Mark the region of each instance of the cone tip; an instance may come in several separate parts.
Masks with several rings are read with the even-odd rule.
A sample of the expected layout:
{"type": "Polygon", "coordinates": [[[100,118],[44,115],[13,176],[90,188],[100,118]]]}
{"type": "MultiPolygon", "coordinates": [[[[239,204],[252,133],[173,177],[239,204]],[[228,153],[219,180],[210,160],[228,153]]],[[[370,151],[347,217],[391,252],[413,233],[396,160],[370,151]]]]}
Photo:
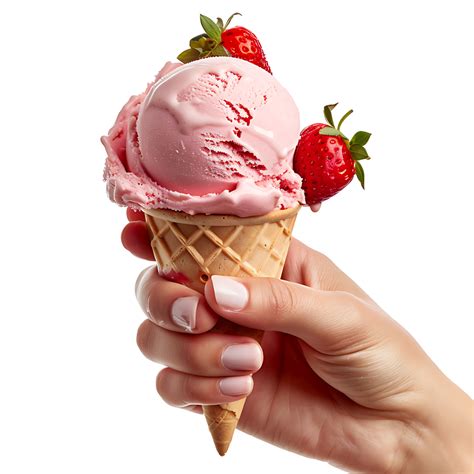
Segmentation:
{"type": "Polygon", "coordinates": [[[225,456],[225,455],[227,452],[230,445],[230,443],[215,443],[215,446],[218,453],[221,457],[225,456]]]}

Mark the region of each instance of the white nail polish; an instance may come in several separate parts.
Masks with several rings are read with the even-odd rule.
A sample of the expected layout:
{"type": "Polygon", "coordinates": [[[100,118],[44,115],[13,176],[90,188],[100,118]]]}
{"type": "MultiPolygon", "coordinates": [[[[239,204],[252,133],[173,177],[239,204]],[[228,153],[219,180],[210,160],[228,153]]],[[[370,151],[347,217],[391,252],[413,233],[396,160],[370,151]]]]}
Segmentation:
{"type": "Polygon", "coordinates": [[[211,278],[215,297],[217,304],[228,311],[238,311],[243,309],[247,304],[249,296],[246,288],[243,284],[231,278],[217,275],[213,275],[211,278]]]}
{"type": "Polygon", "coordinates": [[[182,297],[175,300],[172,305],[171,310],[171,319],[173,323],[189,332],[191,332],[196,326],[196,317],[197,307],[199,303],[199,296],[191,296],[187,297],[182,297]]]}
{"type": "Polygon", "coordinates": [[[232,396],[247,395],[252,391],[253,385],[253,380],[251,376],[237,376],[235,377],[227,377],[222,379],[219,383],[219,387],[221,391],[224,395],[232,396]]]}
{"type": "Polygon", "coordinates": [[[260,346],[256,343],[244,343],[242,344],[234,344],[226,347],[221,356],[222,365],[228,369],[233,370],[258,370],[261,366],[263,362],[263,354],[260,346]]]}

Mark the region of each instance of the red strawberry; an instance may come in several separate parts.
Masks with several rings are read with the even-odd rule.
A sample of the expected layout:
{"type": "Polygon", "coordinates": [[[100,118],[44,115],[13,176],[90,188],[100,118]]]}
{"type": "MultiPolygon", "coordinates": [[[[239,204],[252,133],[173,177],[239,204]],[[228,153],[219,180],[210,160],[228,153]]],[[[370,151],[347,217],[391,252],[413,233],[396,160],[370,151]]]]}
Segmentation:
{"type": "Polygon", "coordinates": [[[351,110],[344,115],[336,127],[333,120],[331,112],[337,104],[325,106],[324,113],[328,124],[313,124],[305,128],[301,133],[300,138],[294,154],[294,169],[303,179],[303,188],[308,206],[315,206],[321,202],[328,199],[336,194],[349,184],[355,174],[364,189],[364,171],[359,161],[366,159],[370,159],[364,147],[372,134],[361,131],[357,132],[350,141],[340,130],[342,123],[353,111],[351,110]]]}
{"type": "Polygon", "coordinates": [[[204,15],[200,15],[200,20],[205,33],[191,39],[189,44],[190,48],[182,52],[177,58],[184,63],[188,63],[195,60],[215,56],[230,56],[248,61],[266,70],[271,74],[271,70],[266,59],[261,45],[257,37],[249,30],[240,26],[229,29],[227,29],[232,19],[236,15],[240,15],[240,13],[234,13],[227,21],[224,26],[223,20],[219,17],[216,22],[204,15]]]}
{"type": "Polygon", "coordinates": [[[221,35],[222,44],[229,53],[234,57],[246,60],[266,70],[271,74],[272,72],[266,58],[261,45],[254,33],[243,27],[236,27],[223,31],[221,35]]]}

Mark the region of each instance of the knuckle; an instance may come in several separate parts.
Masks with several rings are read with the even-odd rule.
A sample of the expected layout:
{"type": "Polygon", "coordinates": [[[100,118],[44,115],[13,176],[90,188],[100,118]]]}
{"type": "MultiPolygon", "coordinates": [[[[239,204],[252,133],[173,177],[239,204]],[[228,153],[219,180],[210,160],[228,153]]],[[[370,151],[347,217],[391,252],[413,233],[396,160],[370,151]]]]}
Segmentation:
{"type": "Polygon", "coordinates": [[[345,321],[348,326],[347,329],[352,328],[354,329],[360,326],[360,323],[363,319],[364,315],[364,310],[362,302],[357,297],[352,294],[345,291],[334,291],[333,294],[337,297],[341,309],[340,310],[341,321],[345,321]]]}
{"type": "Polygon", "coordinates": [[[344,304],[346,308],[347,313],[350,313],[351,317],[350,318],[353,328],[360,328],[366,320],[367,314],[367,307],[365,303],[359,298],[352,294],[348,293],[344,293],[344,304]]]}
{"type": "Polygon", "coordinates": [[[271,310],[276,318],[283,318],[290,314],[294,313],[297,305],[296,298],[291,288],[280,280],[268,279],[267,282],[266,294],[268,295],[269,300],[270,312],[271,310]]]}
{"type": "Polygon", "coordinates": [[[201,392],[194,381],[194,378],[188,375],[183,375],[182,385],[183,401],[183,405],[188,405],[196,403],[201,399],[201,392]]]}
{"type": "Polygon", "coordinates": [[[189,341],[189,343],[184,345],[180,348],[181,352],[181,357],[183,361],[183,365],[189,372],[194,373],[200,372],[202,368],[199,362],[202,358],[202,350],[199,350],[198,346],[193,341],[189,341]]]}
{"type": "Polygon", "coordinates": [[[374,329],[371,318],[372,313],[372,309],[368,307],[367,303],[356,296],[346,292],[340,292],[339,296],[341,303],[340,323],[338,329],[341,334],[333,348],[333,352],[344,353],[354,353],[366,348],[374,343],[374,329]]]}

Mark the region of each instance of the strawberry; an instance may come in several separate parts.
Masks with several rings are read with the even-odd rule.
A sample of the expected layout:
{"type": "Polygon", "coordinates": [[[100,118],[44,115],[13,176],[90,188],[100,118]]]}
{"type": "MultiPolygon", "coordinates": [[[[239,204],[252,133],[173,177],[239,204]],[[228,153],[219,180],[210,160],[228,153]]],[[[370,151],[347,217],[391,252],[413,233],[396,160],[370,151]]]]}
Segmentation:
{"type": "Polygon", "coordinates": [[[316,208],[319,203],[332,197],[349,184],[355,174],[363,187],[365,189],[365,182],[364,171],[361,165],[360,160],[371,159],[364,147],[371,136],[369,132],[360,131],[355,134],[350,141],[340,130],[342,124],[353,111],[348,111],[341,119],[336,127],[333,120],[332,111],[337,104],[324,106],[324,114],[328,124],[319,123],[313,124],[307,127],[301,132],[299,141],[295,150],[294,159],[294,169],[303,179],[303,188],[308,206],[316,208]]]}
{"type": "Polygon", "coordinates": [[[235,13],[229,17],[225,25],[221,18],[218,18],[216,22],[204,15],[200,14],[200,20],[205,33],[197,36],[191,39],[189,44],[190,48],[184,51],[176,58],[185,64],[203,58],[215,56],[230,56],[248,61],[262,68],[271,73],[271,70],[266,59],[261,45],[256,35],[246,28],[239,26],[227,29],[233,17],[241,13],[235,13]]]}
{"type": "Polygon", "coordinates": [[[234,57],[246,60],[266,70],[271,74],[272,72],[266,58],[261,45],[254,33],[243,27],[235,27],[228,30],[224,30],[221,35],[222,44],[227,51],[234,57]]]}

